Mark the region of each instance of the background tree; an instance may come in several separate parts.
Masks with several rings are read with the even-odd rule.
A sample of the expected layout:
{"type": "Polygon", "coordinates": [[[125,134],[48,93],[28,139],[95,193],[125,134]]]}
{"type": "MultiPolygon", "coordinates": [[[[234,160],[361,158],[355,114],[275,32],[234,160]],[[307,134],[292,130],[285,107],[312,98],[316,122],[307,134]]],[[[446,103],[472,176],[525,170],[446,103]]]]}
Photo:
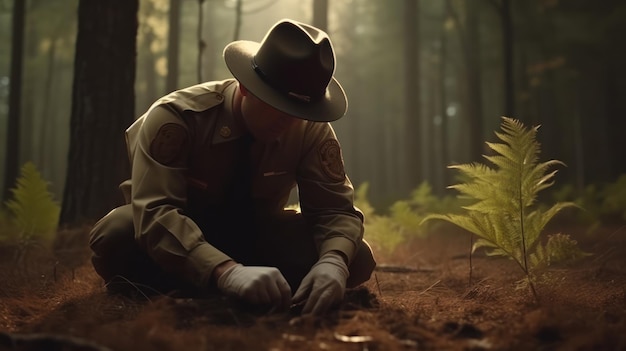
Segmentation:
{"type": "Polygon", "coordinates": [[[462,91],[463,103],[466,109],[465,117],[463,119],[463,128],[466,132],[465,136],[467,140],[467,153],[466,158],[478,160],[483,152],[483,113],[482,78],[480,35],[479,26],[479,12],[477,7],[480,6],[481,1],[471,3],[464,1],[458,5],[464,15],[462,20],[457,13],[458,11],[452,8],[451,0],[447,0],[448,12],[452,17],[456,23],[457,33],[460,44],[461,56],[463,59],[463,72],[464,84],[460,82],[459,86],[462,91]]]}
{"type": "Polygon", "coordinates": [[[120,202],[119,196],[113,191],[118,183],[129,176],[123,132],[134,119],[134,96],[133,87],[135,75],[135,65],[138,0],[122,0],[100,1],[81,0],[79,4],[77,37],[71,123],[71,135],[66,186],[63,201],[60,221],[60,225],[69,225],[88,219],[99,218],[120,202]]]}
{"type": "Polygon", "coordinates": [[[136,43],[137,49],[136,61],[142,64],[137,64],[135,80],[135,116],[139,116],[158,98],[164,94],[168,78],[169,62],[169,28],[168,24],[170,20],[169,7],[169,0],[145,0],[140,3],[138,16],[139,20],[136,43]]]}
{"type": "Polygon", "coordinates": [[[430,123],[424,123],[421,111],[420,60],[420,37],[418,12],[419,8],[419,0],[404,0],[403,22],[404,28],[404,59],[405,73],[404,77],[405,125],[405,155],[407,184],[405,186],[408,192],[416,187],[423,179],[431,178],[428,173],[429,168],[424,166],[422,161],[431,150],[431,144],[427,139],[430,133],[421,133],[429,128],[430,123]]]}
{"type": "Polygon", "coordinates": [[[502,29],[502,43],[504,72],[504,89],[505,93],[504,106],[504,116],[516,116],[515,105],[515,99],[514,95],[515,90],[514,77],[514,47],[515,43],[514,32],[514,24],[512,23],[511,2],[510,0],[502,0],[495,5],[501,17],[502,29]]]}
{"type": "MultiPolygon", "coordinates": [[[[51,192],[60,200],[65,177],[69,131],[67,127],[69,122],[70,110],[71,86],[73,74],[73,58],[76,29],[75,25],[78,0],[61,0],[57,1],[26,1],[23,44],[20,115],[19,120],[19,133],[8,133],[8,105],[4,104],[11,86],[9,77],[15,70],[9,71],[11,48],[11,14],[13,10],[12,1],[0,1],[0,139],[4,145],[10,134],[17,137],[19,153],[11,149],[1,148],[0,160],[4,166],[5,157],[16,157],[20,166],[29,161],[35,164],[50,185],[51,192]],[[49,16],[50,12],[56,15],[49,16]]],[[[3,184],[13,186],[15,179],[3,184]]],[[[0,177],[5,174],[2,167],[0,177]]]]}
{"type": "Polygon", "coordinates": [[[181,5],[181,0],[170,0],[168,17],[169,21],[167,57],[167,70],[166,87],[165,89],[166,93],[172,92],[178,88],[179,62],[180,40],[180,27],[181,5]]]}
{"type": "Polygon", "coordinates": [[[14,0],[12,16],[13,20],[12,25],[12,38],[9,101],[9,107],[6,146],[4,181],[2,199],[5,200],[9,198],[11,189],[19,171],[20,139],[19,141],[20,130],[22,75],[23,54],[24,32],[25,10],[25,1],[19,0],[14,0]]]}
{"type": "Polygon", "coordinates": [[[453,108],[449,104],[448,84],[446,79],[450,74],[448,71],[450,66],[448,62],[450,59],[448,53],[448,34],[453,24],[444,3],[441,15],[440,29],[437,48],[438,50],[436,62],[438,66],[436,70],[437,74],[434,86],[438,92],[438,100],[437,98],[439,123],[434,123],[438,126],[434,145],[438,146],[438,152],[439,158],[432,157],[435,162],[431,161],[431,166],[435,170],[433,186],[434,192],[439,195],[443,195],[447,186],[451,184],[451,174],[439,166],[443,164],[447,165],[451,164],[449,132],[449,119],[455,112],[453,108]]]}
{"type": "MultiPolygon", "coordinates": [[[[140,40],[137,40],[138,51],[142,53],[146,64],[142,67],[147,71],[143,75],[140,84],[144,85],[144,93],[142,97],[149,105],[155,100],[162,95],[162,91],[158,87],[158,75],[154,74],[159,57],[163,57],[163,48],[157,43],[157,29],[152,25],[143,25],[138,28],[140,40]]],[[[158,9],[153,2],[145,2],[140,11],[147,17],[158,17],[158,9]]]]}
{"type": "Polygon", "coordinates": [[[240,39],[240,35],[243,18],[243,0],[235,0],[235,21],[234,28],[233,41],[236,41],[240,39]]]}
{"type": "MultiPolygon", "coordinates": [[[[204,81],[203,70],[203,57],[206,47],[206,43],[203,37],[204,11],[204,6],[205,0],[198,0],[198,4],[197,33],[197,40],[198,46],[196,66],[197,74],[197,79],[196,83],[201,83],[204,81]]],[[[237,0],[239,5],[239,0],[237,0]]]]}
{"type": "Polygon", "coordinates": [[[312,25],[325,31],[328,31],[328,0],[313,0],[313,14],[312,25]]]}

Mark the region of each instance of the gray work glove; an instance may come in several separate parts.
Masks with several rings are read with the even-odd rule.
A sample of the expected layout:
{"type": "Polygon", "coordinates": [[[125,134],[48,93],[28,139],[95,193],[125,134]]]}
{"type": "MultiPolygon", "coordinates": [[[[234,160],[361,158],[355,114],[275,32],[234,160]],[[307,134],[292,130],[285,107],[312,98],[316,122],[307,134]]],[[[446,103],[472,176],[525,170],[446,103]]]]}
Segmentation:
{"type": "Polygon", "coordinates": [[[345,293],[346,283],[349,273],[348,267],[340,253],[331,251],[325,254],[318,261],[304,278],[293,298],[294,304],[307,300],[301,313],[306,314],[321,315],[327,312],[329,308],[341,301],[345,293]]]}
{"type": "Polygon", "coordinates": [[[218,278],[217,285],[219,290],[228,295],[235,296],[253,304],[266,305],[270,305],[282,310],[287,309],[291,303],[291,289],[288,283],[278,269],[273,267],[247,266],[236,264],[228,269],[218,278]]]}

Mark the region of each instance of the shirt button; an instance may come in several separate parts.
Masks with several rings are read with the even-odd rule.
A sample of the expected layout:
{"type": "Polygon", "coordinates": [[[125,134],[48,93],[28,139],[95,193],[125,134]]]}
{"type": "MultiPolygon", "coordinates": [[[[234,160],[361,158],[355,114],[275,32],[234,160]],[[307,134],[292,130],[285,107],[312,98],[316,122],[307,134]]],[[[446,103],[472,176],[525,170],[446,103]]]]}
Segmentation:
{"type": "Polygon", "coordinates": [[[222,126],[220,129],[219,133],[221,137],[225,138],[229,138],[231,135],[231,129],[227,126],[222,126]]]}

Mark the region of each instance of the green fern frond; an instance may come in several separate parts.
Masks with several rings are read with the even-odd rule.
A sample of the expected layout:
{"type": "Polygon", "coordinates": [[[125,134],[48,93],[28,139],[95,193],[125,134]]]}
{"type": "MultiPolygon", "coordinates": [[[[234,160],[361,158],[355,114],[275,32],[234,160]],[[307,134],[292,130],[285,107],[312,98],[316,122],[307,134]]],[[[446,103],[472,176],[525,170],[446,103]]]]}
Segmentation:
{"type": "Polygon", "coordinates": [[[416,212],[408,201],[397,201],[390,207],[390,211],[391,219],[400,226],[406,228],[419,228],[419,225],[422,219],[418,212],[416,212]]]}
{"type": "Polygon", "coordinates": [[[27,162],[21,169],[21,174],[17,181],[16,187],[10,190],[14,197],[5,203],[12,215],[12,219],[16,228],[20,231],[20,236],[27,241],[33,240],[45,242],[50,242],[53,238],[58,222],[60,211],[60,207],[58,203],[54,201],[52,195],[48,190],[48,183],[44,180],[33,163],[27,162]]]}
{"type": "Polygon", "coordinates": [[[558,234],[549,235],[546,244],[544,245],[539,244],[530,256],[530,263],[534,270],[542,269],[562,262],[570,262],[589,256],[590,254],[583,251],[578,247],[577,242],[568,235],[557,233],[558,234]]]}
{"type": "Polygon", "coordinates": [[[359,208],[363,213],[366,218],[374,213],[374,209],[370,203],[368,199],[369,183],[363,182],[355,191],[355,198],[354,202],[355,206],[359,208]]]}
{"type": "Polygon", "coordinates": [[[535,250],[529,254],[529,261],[531,266],[535,269],[541,269],[546,267],[550,264],[548,255],[546,252],[545,246],[541,245],[537,245],[535,250]]]}
{"type": "Polygon", "coordinates": [[[365,230],[367,234],[367,240],[377,252],[382,252],[390,255],[400,244],[406,240],[406,238],[400,226],[389,217],[375,215],[367,218],[365,224],[365,230]]]}
{"type": "Polygon", "coordinates": [[[488,213],[494,208],[501,207],[503,202],[509,202],[511,198],[499,196],[501,193],[496,188],[489,186],[499,181],[499,176],[496,171],[482,164],[477,163],[467,164],[449,166],[449,168],[461,171],[464,175],[470,179],[467,183],[461,183],[449,186],[448,188],[457,190],[461,194],[460,196],[474,201],[474,203],[463,207],[467,210],[488,213]]]}
{"type": "Polygon", "coordinates": [[[450,196],[439,199],[432,193],[432,189],[428,182],[423,182],[412,191],[410,199],[396,201],[389,207],[388,215],[377,214],[367,199],[368,182],[362,184],[355,190],[355,205],[361,209],[365,216],[365,232],[369,243],[375,250],[384,254],[392,254],[397,247],[411,237],[424,237],[428,232],[425,228],[420,226],[422,220],[428,212],[444,212],[453,208],[456,203],[455,198],[450,196]]]}
{"type": "Polygon", "coordinates": [[[423,224],[428,221],[434,219],[438,219],[443,220],[456,225],[472,233],[476,233],[482,231],[478,227],[475,222],[471,220],[472,219],[465,215],[451,214],[432,214],[424,218],[420,224],[423,224]]]}
{"type": "Polygon", "coordinates": [[[503,143],[486,143],[488,147],[498,154],[483,157],[496,167],[494,168],[478,163],[448,166],[456,169],[468,178],[467,182],[449,186],[460,193],[459,197],[464,197],[474,200],[472,204],[465,206],[466,214],[440,214],[427,216],[422,223],[432,219],[445,220],[479,236],[472,249],[484,248],[487,255],[499,255],[511,258],[522,268],[533,290],[531,279],[534,275],[531,269],[548,265],[555,257],[576,257],[573,243],[559,236],[549,240],[544,248],[539,241],[541,233],[549,221],[562,210],[576,205],[570,202],[558,203],[545,211],[530,208],[535,204],[539,192],[553,185],[556,171],[549,171],[553,167],[564,163],[555,160],[539,163],[540,145],[536,140],[537,127],[527,129],[520,121],[503,116],[502,131],[494,133],[503,143]]]}
{"type": "Polygon", "coordinates": [[[430,184],[426,181],[424,181],[415,188],[411,193],[410,203],[413,205],[428,207],[432,206],[433,203],[437,202],[437,198],[432,192],[432,188],[430,184]]]}
{"type": "Polygon", "coordinates": [[[626,174],[623,174],[613,183],[606,185],[602,192],[601,211],[606,214],[611,214],[618,215],[622,219],[626,221],[626,174]]]}
{"type": "Polygon", "coordinates": [[[558,233],[549,236],[545,247],[547,255],[549,256],[549,265],[559,263],[573,261],[590,255],[590,254],[582,251],[578,246],[576,241],[570,238],[570,236],[562,233],[558,233]]]}
{"type": "Polygon", "coordinates": [[[578,208],[578,205],[572,202],[560,202],[555,204],[546,210],[536,210],[528,213],[525,223],[528,233],[527,240],[531,246],[536,241],[545,227],[552,219],[555,216],[563,210],[567,208],[578,208]]]}
{"type": "Polygon", "coordinates": [[[369,183],[365,182],[360,185],[355,191],[355,206],[359,208],[363,213],[365,218],[364,226],[368,241],[373,248],[380,252],[390,253],[405,239],[401,229],[397,223],[393,221],[388,217],[376,214],[374,209],[368,199],[369,183]]]}

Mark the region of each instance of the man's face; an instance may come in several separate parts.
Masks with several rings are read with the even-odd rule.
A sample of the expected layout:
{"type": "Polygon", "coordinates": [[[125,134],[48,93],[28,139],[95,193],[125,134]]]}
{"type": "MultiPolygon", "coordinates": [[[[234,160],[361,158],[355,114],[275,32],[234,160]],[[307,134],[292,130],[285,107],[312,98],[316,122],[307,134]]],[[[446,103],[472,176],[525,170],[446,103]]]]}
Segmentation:
{"type": "Polygon", "coordinates": [[[242,91],[241,113],[245,124],[256,140],[263,142],[270,142],[277,139],[287,130],[292,126],[302,121],[278,110],[260,100],[255,96],[244,88],[242,91]]]}

